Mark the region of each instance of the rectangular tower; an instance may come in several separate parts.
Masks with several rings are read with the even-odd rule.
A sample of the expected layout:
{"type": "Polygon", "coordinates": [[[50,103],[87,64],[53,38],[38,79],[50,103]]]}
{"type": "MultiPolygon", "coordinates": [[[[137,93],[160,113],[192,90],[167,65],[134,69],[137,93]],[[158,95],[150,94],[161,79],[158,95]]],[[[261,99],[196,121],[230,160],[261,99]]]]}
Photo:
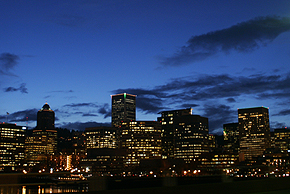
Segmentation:
{"type": "Polygon", "coordinates": [[[240,144],[240,151],[244,156],[245,160],[251,160],[255,157],[261,156],[266,149],[270,147],[270,134],[269,119],[269,115],[268,108],[262,107],[256,107],[253,108],[238,109],[239,128],[240,144]]]}
{"type": "Polygon", "coordinates": [[[124,161],[125,167],[129,167],[138,166],[141,160],[157,159],[161,159],[161,126],[160,122],[154,121],[130,121],[128,122],[123,122],[121,128],[121,148],[127,151],[124,161]]]}
{"type": "Polygon", "coordinates": [[[130,94],[125,93],[121,94],[111,95],[112,101],[112,125],[113,127],[117,127],[121,126],[121,122],[126,121],[135,121],[136,119],[136,96],[130,94]]]}
{"type": "Polygon", "coordinates": [[[26,127],[18,126],[15,124],[0,123],[0,171],[13,171],[18,170],[22,167],[24,158],[25,150],[25,131],[26,127]]]}
{"type": "Polygon", "coordinates": [[[202,117],[198,115],[192,115],[192,108],[186,109],[169,111],[165,111],[161,112],[161,117],[158,117],[158,121],[160,121],[162,125],[162,159],[183,159],[187,164],[199,157],[203,153],[209,151],[208,140],[208,118],[202,117]]]}

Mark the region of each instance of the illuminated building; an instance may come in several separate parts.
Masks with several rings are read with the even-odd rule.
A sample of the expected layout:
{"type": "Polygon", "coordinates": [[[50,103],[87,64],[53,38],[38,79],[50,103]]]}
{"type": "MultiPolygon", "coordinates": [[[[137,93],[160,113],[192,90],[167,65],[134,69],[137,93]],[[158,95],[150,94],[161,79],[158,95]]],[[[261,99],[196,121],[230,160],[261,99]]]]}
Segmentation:
{"type": "Polygon", "coordinates": [[[57,148],[57,131],[54,126],[55,116],[54,112],[46,102],[45,104],[39,112],[38,110],[37,117],[37,127],[33,130],[32,135],[31,137],[27,137],[26,142],[26,157],[27,163],[31,166],[38,164],[43,166],[47,166],[49,161],[52,157],[52,155],[56,154],[57,148]]]}
{"type": "Polygon", "coordinates": [[[109,148],[113,149],[117,148],[117,139],[116,128],[112,127],[92,127],[90,128],[86,128],[85,130],[86,144],[86,148],[88,149],[92,149],[109,148]]]}
{"type": "Polygon", "coordinates": [[[119,173],[123,167],[123,161],[124,153],[118,149],[117,133],[117,128],[111,127],[93,127],[91,128],[86,128],[85,131],[86,143],[87,157],[83,159],[81,164],[82,168],[90,169],[93,172],[104,174],[109,172],[112,173],[119,173]]]}
{"type": "Polygon", "coordinates": [[[285,153],[290,152],[290,130],[286,128],[282,128],[280,129],[275,129],[274,132],[274,144],[275,148],[277,148],[283,153],[285,153]]]}
{"type": "Polygon", "coordinates": [[[239,153],[240,140],[239,142],[239,123],[228,123],[223,125],[223,132],[224,144],[224,148],[230,151],[239,153]]]}
{"type": "Polygon", "coordinates": [[[216,136],[212,134],[209,134],[208,139],[208,147],[210,151],[214,150],[215,149],[217,145],[216,144],[216,136]]]}
{"type": "Polygon", "coordinates": [[[138,166],[141,160],[157,159],[161,159],[161,127],[160,122],[152,121],[130,121],[128,122],[123,122],[121,128],[121,148],[126,150],[127,153],[124,159],[124,163],[125,167],[131,167],[138,166]]]}
{"type": "Polygon", "coordinates": [[[217,174],[228,169],[230,169],[237,165],[239,160],[239,154],[226,151],[220,149],[216,149],[215,151],[209,153],[205,153],[201,155],[202,156],[197,159],[197,165],[198,169],[202,169],[202,172],[212,174],[217,174]]]}
{"type": "Polygon", "coordinates": [[[0,123],[0,171],[8,171],[12,170],[13,171],[18,170],[22,167],[24,158],[25,142],[25,131],[26,127],[18,126],[15,125],[17,124],[12,124],[0,123]]]}
{"type": "Polygon", "coordinates": [[[179,117],[185,115],[190,115],[192,114],[192,110],[191,108],[189,109],[183,109],[179,110],[167,111],[160,112],[161,116],[162,117],[158,117],[158,121],[162,123],[162,158],[165,159],[174,159],[175,155],[175,142],[176,134],[175,125],[173,125],[174,119],[175,117],[179,117]]]}
{"type": "Polygon", "coordinates": [[[136,119],[136,96],[130,94],[125,93],[121,94],[111,95],[112,103],[112,126],[116,126],[116,127],[120,126],[122,121],[135,121],[136,119]]]}
{"type": "Polygon", "coordinates": [[[245,160],[251,160],[256,157],[261,156],[266,149],[270,147],[270,136],[269,117],[268,108],[262,107],[255,107],[257,108],[252,108],[238,109],[239,128],[240,144],[240,153],[244,155],[245,160]]]}
{"type": "Polygon", "coordinates": [[[192,108],[186,109],[169,111],[165,111],[161,112],[161,117],[158,117],[158,121],[162,123],[162,159],[182,159],[186,162],[189,163],[196,158],[201,154],[209,151],[208,142],[208,118],[202,117],[198,115],[192,115],[192,108]]]}

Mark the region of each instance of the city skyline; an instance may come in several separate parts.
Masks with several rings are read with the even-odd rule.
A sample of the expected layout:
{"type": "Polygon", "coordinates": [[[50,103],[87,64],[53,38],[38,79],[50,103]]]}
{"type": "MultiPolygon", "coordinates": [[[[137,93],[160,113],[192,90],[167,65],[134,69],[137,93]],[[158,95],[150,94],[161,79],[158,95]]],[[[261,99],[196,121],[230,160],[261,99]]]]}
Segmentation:
{"type": "Polygon", "coordinates": [[[271,129],[289,125],[290,77],[289,55],[290,27],[290,2],[285,0],[277,1],[250,0],[230,2],[226,1],[185,1],[87,1],[59,2],[55,1],[45,2],[33,1],[25,2],[9,1],[0,3],[1,24],[5,30],[1,31],[0,68],[0,99],[2,103],[0,110],[0,122],[6,122],[8,112],[8,121],[25,126],[28,118],[28,127],[36,127],[37,111],[47,102],[55,112],[55,126],[73,129],[82,129],[100,124],[110,124],[111,118],[110,95],[125,93],[136,95],[136,120],[157,120],[159,112],[193,107],[193,114],[209,118],[209,132],[222,133],[223,124],[238,121],[238,108],[269,107],[270,125],[271,129]]]}

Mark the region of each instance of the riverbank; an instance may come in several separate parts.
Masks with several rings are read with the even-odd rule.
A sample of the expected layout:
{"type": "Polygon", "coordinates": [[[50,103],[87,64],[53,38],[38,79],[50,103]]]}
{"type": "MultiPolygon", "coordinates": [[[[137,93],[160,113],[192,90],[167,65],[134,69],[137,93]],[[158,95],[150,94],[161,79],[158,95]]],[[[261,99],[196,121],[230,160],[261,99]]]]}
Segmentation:
{"type": "Polygon", "coordinates": [[[183,185],[167,187],[163,186],[164,187],[137,188],[133,189],[123,189],[111,190],[93,191],[89,191],[88,194],[111,194],[115,193],[122,194],[144,194],[152,193],[165,194],[187,193],[202,194],[213,193],[217,194],[221,193],[222,194],[233,194],[231,193],[239,194],[250,193],[254,194],[281,193],[289,193],[290,189],[290,177],[285,177],[281,178],[269,178],[257,180],[248,180],[227,182],[211,183],[203,183],[199,184],[183,185]]]}

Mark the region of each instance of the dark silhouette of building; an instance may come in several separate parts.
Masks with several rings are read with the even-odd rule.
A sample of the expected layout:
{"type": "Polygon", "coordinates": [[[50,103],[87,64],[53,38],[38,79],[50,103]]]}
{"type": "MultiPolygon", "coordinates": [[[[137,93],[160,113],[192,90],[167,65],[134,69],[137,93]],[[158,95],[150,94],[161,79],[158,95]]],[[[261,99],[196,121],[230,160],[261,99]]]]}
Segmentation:
{"type": "Polygon", "coordinates": [[[132,121],[136,120],[136,96],[129,94],[125,93],[121,94],[111,95],[112,103],[112,126],[117,127],[121,126],[121,122],[124,121],[132,121]]]}
{"type": "Polygon", "coordinates": [[[238,153],[239,151],[240,143],[239,138],[239,123],[228,123],[223,125],[223,133],[224,143],[224,147],[226,150],[238,153]]]}
{"type": "Polygon", "coordinates": [[[51,110],[50,106],[46,103],[45,103],[42,108],[38,111],[37,116],[37,128],[40,129],[53,129],[56,127],[54,126],[55,120],[55,114],[53,110],[51,110]]]}
{"type": "Polygon", "coordinates": [[[244,160],[251,160],[256,157],[261,156],[266,149],[270,147],[270,134],[269,119],[269,115],[268,108],[262,107],[255,107],[253,108],[238,109],[239,128],[240,144],[240,153],[244,155],[244,160]]]}

